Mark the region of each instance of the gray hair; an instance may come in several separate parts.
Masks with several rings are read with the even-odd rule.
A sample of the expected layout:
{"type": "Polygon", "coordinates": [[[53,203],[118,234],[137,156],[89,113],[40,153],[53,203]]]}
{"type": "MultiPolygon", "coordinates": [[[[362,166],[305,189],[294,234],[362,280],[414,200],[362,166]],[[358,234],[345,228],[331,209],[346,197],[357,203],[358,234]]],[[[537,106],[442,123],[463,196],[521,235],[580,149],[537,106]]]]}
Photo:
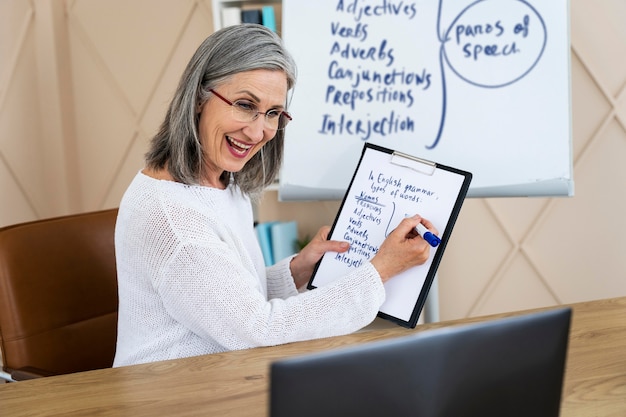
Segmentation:
{"type": "MultiPolygon", "coordinates": [[[[199,115],[196,110],[209,99],[210,90],[225,82],[234,74],[259,69],[283,71],[287,78],[288,91],[294,87],[296,79],[296,68],[294,60],[284,46],[280,37],[264,26],[253,24],[243,24],[223,28],[210,35],[199,47],[186,67],[159,131],[151,141],[150,149],[146,154],[146,163],[149,168],[160,169],[167,167],[169,174],[177,181],[189,185],[198,184],[202,176],[204,152],[199,138],[198,127],[199,115]]],[[[282,162],[284,141],[284,130],[278,130],[274,138],[268,142],[246,164],[241,171],[234,173],[225,172],[221,178],[226,185],[231,178],[245,194],[256,194],[275,180],[282,162]]]]}

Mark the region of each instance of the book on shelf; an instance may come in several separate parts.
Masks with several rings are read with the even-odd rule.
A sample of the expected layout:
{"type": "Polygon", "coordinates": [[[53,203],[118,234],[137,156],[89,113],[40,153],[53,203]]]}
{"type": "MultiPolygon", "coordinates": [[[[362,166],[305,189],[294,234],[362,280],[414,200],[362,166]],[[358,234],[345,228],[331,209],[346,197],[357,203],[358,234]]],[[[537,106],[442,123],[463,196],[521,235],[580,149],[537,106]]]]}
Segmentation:
{"type": "Polygon", "coordinates": [[[276,20],[275,14],[273,6],[267,5],[269,6],[263,6],[261,10],[262,12],[262,24],[271,30],[275,32],[277,31],[276,20]]]}
{"type": "Polygon", "coordinates": [[[273,31],[277,33],[277,23],[275,7],[270,5],[259,7],[250,7],[244,8],[233,6],[223,7],[221,10],[221,15],[222,27],[226,27],[243,23],[252,23],[261,24],[273,31]]]}
{"type": "Polygon", "coordinates": [[[252,9],[243,9],[241,12],[241,23],[250,23],[263,24],[262,9],[258,8],[252,9]]]}
{"type": "Polygon", "coordinates": [[[277,221],[271,221],[269,222],[263,222],[256,225],[255,229],[257,236],[263,255],[264,261],[266,266],[270,266],[283,259],[298,252],[297,243],[297,223],[294,221],[283,222],[277,221]]]}
{"type": "Polygon", "coordinates": [[[242,23],[242,10],[238,7],[226,7],[221,10],[222,23],[222,27],[225,27],[235,25],[242,23]]]}

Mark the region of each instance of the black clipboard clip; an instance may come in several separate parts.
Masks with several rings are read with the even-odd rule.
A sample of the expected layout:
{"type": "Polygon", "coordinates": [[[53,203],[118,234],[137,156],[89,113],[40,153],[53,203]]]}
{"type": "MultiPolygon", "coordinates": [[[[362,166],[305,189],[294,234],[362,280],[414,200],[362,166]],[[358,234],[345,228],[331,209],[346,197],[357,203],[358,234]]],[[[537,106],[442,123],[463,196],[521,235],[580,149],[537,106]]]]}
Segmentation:
{"type": "Polygon", "coordinates": [[[418,172],[431,176],[433,175],[437,167],[436,163],[428,160],[412,156],[398,151],[394,151],[391,156],[390,163],[396,165],[411,169],[418,172]]]}

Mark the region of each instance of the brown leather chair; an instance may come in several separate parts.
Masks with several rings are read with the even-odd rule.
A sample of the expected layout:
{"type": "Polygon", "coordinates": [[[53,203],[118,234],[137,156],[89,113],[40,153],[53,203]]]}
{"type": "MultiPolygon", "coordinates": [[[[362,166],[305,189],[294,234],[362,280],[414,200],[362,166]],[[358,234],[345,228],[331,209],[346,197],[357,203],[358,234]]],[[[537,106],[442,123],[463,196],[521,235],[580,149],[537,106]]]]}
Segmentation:
{"type": "Polygon", "coordinates": [[[117,209],[66,216],[14,225],[0,229],[0,343],[5,380],[20,380],[111,367],[115,351],[118,302],[114,242],[114,231],[117,209]]]}

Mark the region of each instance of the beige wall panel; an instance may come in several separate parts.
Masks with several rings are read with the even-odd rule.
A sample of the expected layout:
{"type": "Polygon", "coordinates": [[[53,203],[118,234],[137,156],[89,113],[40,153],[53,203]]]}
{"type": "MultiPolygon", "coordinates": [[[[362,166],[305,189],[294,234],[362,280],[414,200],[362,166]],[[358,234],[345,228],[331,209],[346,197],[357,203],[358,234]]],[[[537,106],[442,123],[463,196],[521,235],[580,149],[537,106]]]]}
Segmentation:
{"type": "Polygon", "coordinates": [[[3,157],[0,160],[0,196],[0,227],[32,220],[38,218],[38,215],[29,201],[20,185],[15,179],[13,173],[8,170],[8,167],[3,157]]]}
{"type": "Polygon", "coordinates": [[[72,64],[76,127],[77,147],[80,186],[82,193],[82,205],[84,210],[94,210],[100,208],[106,192],[118,169],[126,148],[126,144],[135,132],[134,116],[132,110],[125,100],[121,98],[119,89],[94,57],[94,51],[88,48],[76,33],[70,31],[70,39],[72,54],[72,64]]]}
{"type": "Polygon", "coordinates": [[[71,18],[81,25],[94,50],[98,54],[117,84],[120,91],[130,103],[135,114],[141,114],[149,98],[172,51],[177,45],[179,34],[184,31],[188,16],[194,4],[189,1],[155,0],[79,0],[74,3],[71,18]]]}
{"type": "Polygon", "coordinates": [[[548,204],[549,199],[536,197],[530,198],[496,198],[485,200],[491,209],[494,217],[496,218],[512,242],[522,242],[548,204]]]}
{"type": "Polygon", "coordinates": [[[0,1],[0,199],[0,226],[31,220],[45,213],[44,178],[42,171],[43,163],[41,141],[42,135],[40,122],[39,103],[40,99],[37,90],[36,54],[34,37],[35,21],[32,2],[23,0],[0,1]]]}
{"type": "MultiPolygon", "coordinates": [[[[34,211],[40,214],[45,213],[46,200],[44,168],[42,150],[42,132],[39,125],[41,119],[37,86],[37,81],[34,32],[31,28],[26,35],[20,49],[20,54],[16,57],[15,68],[4,95],[0,115],[0,153],[7,169],[12,173],[13,179],[17,184],[34,211]]],[[[6,194],[2,193],[4,199],[6,194]]]]}
{"type": "Polygon", "coordinates": [[[537,274],[530,262],[524,256],[516,256],[512,263],[508,265],[507,269],[481,296],[478,303],[469,315],[476,316],[491,314],[497,312],[521,310],[555,305],[559,303],[545,283],[537,274]]]}
{"type": "Polygon", "coordinates": [[[621,127],[613,121],[577,164],[576,198],[572,199],[556,200],[550,212],[528,242],[526,249],[542,274],[550,283],[561,300],[566,303],[624,295],[626,291],[625,260],[626,232],[626,202],[623,191],[626,183],[626,166],[623,162],[626,154],[626,135],[621,127]]]}
{"type": "Polygon", "coordinates": [[[23,0],[2,0],[0,3],[0,20],[0,66],[0,97],[2,97],[2,92],[7,85],[6,81],[10,72],[14,69],[12,64],[15,55],[20,53],[20,43],[25,31],[31,27],[33,18],[33,11],[31,2],[23,0]]]}
{"type": "Polygon", "coordinates": [[[616,51],[626,51],[626,25],[624,25],[624,16],[626,16],[626,2],[619,0],[608,1],[584,0],[571,0],[571,42],[579,53],[595,79],[601,83],[608,93],[615,96],[623,88],[626,77],[626,60],[616,55],[616,51]]]}
{"type": "Polygon", "coordinates": [[[623,90],[619,97],[617,99],[615,105],[615,110],[614,108],[616,118],[618,122],[623,126],[621,127],[626,127],[626,91],[623,90]]]}
{"type": "Polygon", "coordinates": [[[573,155],[574,161],[576,161],[590,141],[605,122],[607,117],[612,109],[611,104],[603,94],[595,80],[589,74],[576,54],[572,54],[572,116],[573,138],[573,155]]]}
{"type": "Polygon", "coordinates": [[[515,247],[492,215],[484,199],[467,199],[464,204],[447,247],[438,272],[439,278],[440,293],[445,295],[445,301],[440,304],[442,317],[464,317],[470,314],[482,293],[498,275],[514,252],[515,247]]]}

